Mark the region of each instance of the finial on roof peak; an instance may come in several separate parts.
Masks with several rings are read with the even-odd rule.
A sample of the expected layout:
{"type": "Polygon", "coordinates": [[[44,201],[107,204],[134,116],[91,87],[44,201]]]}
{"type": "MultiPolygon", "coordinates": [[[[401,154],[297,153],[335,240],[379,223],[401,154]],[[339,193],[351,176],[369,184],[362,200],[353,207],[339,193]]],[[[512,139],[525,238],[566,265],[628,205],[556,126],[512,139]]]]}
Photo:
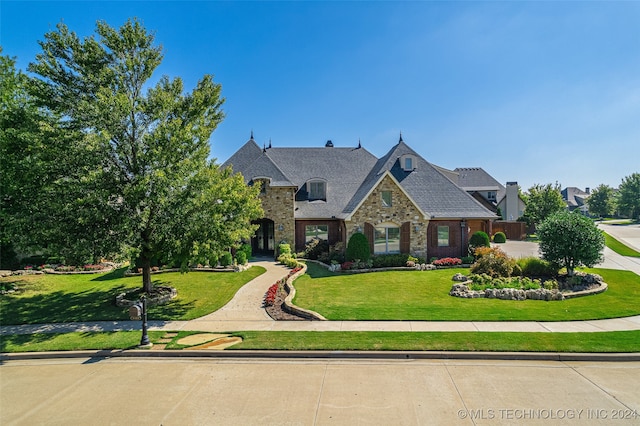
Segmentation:
{"type": "Polygon", "coordinates": [[[403,142],[402,134],[401,130],[400,132],[399,143],[403,142]]]}
{"type": "Polygon", "coordinates": [[[251,130],[250,139],[250,140],[254,140],[254,137],[253,130],[251,130]]]}
{"type": "Polygon", "coordinates": [[[361,142],[359,137],[358,148],[358,149],[362,148],[361,142]]]}
{"type": "Polygon", "coordinates": [[[272,146],[271,137],[269,140],[269,146],[268,147],[269,149],[273,147],[272,146]]]}
{"type": "Polygon", "coordinates": [[[266,152],[266,144],[263,144],[263,152],[267,153],[266,152]]]}

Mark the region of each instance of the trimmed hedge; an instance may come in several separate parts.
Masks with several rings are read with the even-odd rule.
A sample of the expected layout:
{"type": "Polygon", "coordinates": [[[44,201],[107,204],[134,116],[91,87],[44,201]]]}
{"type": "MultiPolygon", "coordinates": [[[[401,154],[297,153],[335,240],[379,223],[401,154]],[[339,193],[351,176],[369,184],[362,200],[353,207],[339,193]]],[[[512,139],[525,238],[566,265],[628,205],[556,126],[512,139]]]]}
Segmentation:
{"type": "Polygon", "coordinates": [[[493,238],[493,242],[496,243],[505,243],[506,241],[506,235],[502,232],[498,232],[494,234],[493,238]]]}

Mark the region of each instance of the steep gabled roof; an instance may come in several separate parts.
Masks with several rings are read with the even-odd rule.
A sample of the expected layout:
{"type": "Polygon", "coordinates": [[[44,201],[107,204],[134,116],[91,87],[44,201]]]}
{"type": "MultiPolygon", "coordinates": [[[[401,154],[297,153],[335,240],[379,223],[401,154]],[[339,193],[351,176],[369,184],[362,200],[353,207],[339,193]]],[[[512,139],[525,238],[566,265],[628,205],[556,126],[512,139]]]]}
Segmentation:
{"type": "Polygon", "coordinates": [[[246,182],[248,183],[257,178],[269,178],[271,186],[295,186],[280,169],[270,158],[267,154],[267,150],[263,150],[257,145],[253,139],[251,139],[226,161],[222,164],[222,168],[232,166],[234,172],[242,174],[246,182]]]}
{"type": "Polygon", "coordinates": [[[339,217],[345,206],[362,183],[376,161],[376,157],[363,148],[322,147],[324,148],[275,148],[267,149],[267,154],[283,171],[299,190],[309,181],[315,179],[320,179],[326,182],[326,200],[307,201],[309,200],[296,201],[295,217],[309,219],[339,217]]]}
{"type": "Polygon", "coordinates": [[[488,210],[430,163],[425,160],[401,140],[397,145],[378,161],[345,209],[343,216],[347,217],[353,213],[362,200],[368,196],[377,184],[380,176],[387,171],[397,180],[404,190],[423,212],[430,214],[432,218],[495,218],[494,214],[488,210]],[[414,158],[414,170],[405,171],[400,163],[400,159],[408,154],[414,158]]]}

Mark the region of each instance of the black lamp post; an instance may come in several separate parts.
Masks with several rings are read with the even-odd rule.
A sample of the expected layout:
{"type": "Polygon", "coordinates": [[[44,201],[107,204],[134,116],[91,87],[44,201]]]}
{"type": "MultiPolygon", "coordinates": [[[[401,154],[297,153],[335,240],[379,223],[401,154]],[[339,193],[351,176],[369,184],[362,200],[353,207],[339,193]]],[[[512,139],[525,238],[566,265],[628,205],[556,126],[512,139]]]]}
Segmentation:
{"type": "Polygon", "coordinates": [[[150,346],[150,342],[147,331],[147,300],[144,294],[141,298],[142,312],[142,335],[140,343],[140,346],[150,346]]]}

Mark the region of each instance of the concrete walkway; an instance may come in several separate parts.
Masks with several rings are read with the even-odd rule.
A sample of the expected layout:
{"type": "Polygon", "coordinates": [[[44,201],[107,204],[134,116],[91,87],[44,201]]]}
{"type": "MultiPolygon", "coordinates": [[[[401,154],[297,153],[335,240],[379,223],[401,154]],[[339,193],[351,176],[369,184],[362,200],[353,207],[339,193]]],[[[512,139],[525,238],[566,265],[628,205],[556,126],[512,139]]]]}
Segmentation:
{"type": "MultiPolygon", "coordinates": [[[[584,321],[550,322],[526,321],[507,322],[453,321],[273,321],[261,307],[262,299],[268,287],[287,274],[289,270],[271,261],[262,259],[254,263],[266,268],[267,272],[256,278],[241,288],[230,302],[218,311],[190,321],[149,321],[149,330],[222,332],[239,331],[428,331],[538,332],[598,332],[624,330],[640,330],[640,316],[612,319],[584,321]]],[[[102,321],[98,322],[5,326],[0,326],[0,335],[9,334],[57,333],[67,332],[114,331],[140,330],[140,321],[102,321]]],[[[513,257],[519,253],[534,253],[537,249],[537,243],[509,242],[500,246],[513,257]]],[[[619,258],[626,259],[613,252],[605,252],[608,261],[617,269],[626,269],[619,258]]],[[[640,275],[640,265],[633,264],[639,267],[634,271],[640,275]]]]}

